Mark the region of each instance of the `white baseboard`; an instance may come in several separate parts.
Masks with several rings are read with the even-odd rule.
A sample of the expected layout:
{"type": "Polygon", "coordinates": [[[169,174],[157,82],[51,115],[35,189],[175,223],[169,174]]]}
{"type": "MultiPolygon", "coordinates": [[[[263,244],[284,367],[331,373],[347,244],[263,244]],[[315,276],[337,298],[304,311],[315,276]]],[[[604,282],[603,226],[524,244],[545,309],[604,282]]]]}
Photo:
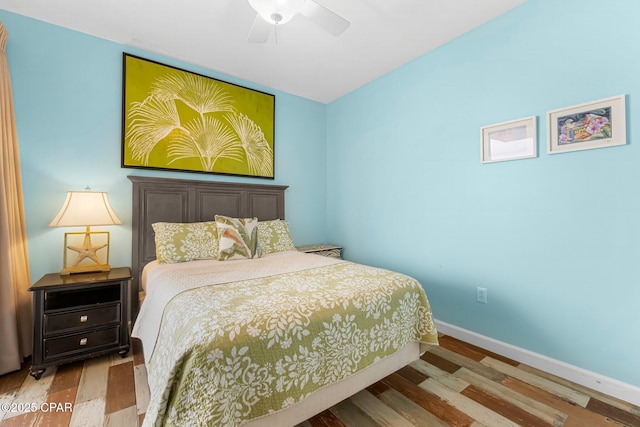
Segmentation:
{"type": "Polygon", "coordinates": [[[636,405],[640,406],[640,388],[569,364],[510,344],[499,341],[439,320],[435,320],[438,331],[455,338],[536,368],[589,388],[636,405]]]}

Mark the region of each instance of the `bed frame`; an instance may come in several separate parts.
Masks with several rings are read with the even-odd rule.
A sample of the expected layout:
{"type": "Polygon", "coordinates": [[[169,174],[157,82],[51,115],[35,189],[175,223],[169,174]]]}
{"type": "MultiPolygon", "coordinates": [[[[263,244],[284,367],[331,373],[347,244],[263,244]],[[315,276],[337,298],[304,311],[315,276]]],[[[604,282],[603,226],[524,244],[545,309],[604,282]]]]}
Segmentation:
{"type": "MultiPolygon", "coordinates": [[[[138,301],[137,294],[140,289],[140,277],[144,266],[155,258],[155,240],[151,225],[155,222],[188,222],[211,221],[216,214],[238,217],[256,217],[260,220],[284,219],[285,206],[284,195],[287,186],[214,182],[208,181],[128,176],[133,183],[132,242],[132,265],[134,298],[129,299],[135,304],[132,313],[138,312],[138,301]]],[[[408,344],[392,355],[366,368],[346,380],[324,387],[305,400],[285,410],[250,421],[244,427],[294,426],[332,406],[405,366],[414,360],[418,359],[422,350],[417,342],[408,344]]]]}
{"type": "Polygon", "coordinates": [[[132,259],[131,264],[133,280],[132,286],[131,311],[133,320],[138,310],[138,293],[141,289],[140,278],[145,265],[156,258],[154,233],[151,225],[156,222],[172,222],[179,223],[213,221],[216,214],[234,217],[256,217],[261,220],[285,219],[285,191],[289,186],[252,184],[135,176],[127,176],[133,183],[132,200],[132,259]]]}

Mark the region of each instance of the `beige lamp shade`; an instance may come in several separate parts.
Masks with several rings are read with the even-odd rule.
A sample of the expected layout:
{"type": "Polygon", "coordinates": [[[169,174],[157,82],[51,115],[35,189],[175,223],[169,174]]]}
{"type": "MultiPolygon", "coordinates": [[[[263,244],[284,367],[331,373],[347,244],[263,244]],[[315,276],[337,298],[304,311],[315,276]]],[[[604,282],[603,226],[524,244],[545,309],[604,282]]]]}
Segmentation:
{"type": "Polygon", "coordinates": [[[106,192],[79,191],[67,192],[66,199],[61,209],[57,215],[49,225],[52,226],[101,226],[122,224],[121,222],[110,206],[106,192]]]}
{"type": "Polygon", "coordinates": [[[49,226],[86,227],[86,231],[82,233],[65,233],[64,267],[60,273],[63,275],[68,274],[101,271],[109,271],[110,267],[108,263],[109,241],[109,232],[90,232],[90,226],[104,226],[121,224],[120,220],[110,206],[106,192],[79,191],[68,192],[64,204],[49,226]],[[92,236],[103,238],[98,244],[92,242],[92,236]],[[100,252],[106,252],[106,261],[101,257],[100,252]],[[75,261],[69,261],[72,257],[75,261]]]}

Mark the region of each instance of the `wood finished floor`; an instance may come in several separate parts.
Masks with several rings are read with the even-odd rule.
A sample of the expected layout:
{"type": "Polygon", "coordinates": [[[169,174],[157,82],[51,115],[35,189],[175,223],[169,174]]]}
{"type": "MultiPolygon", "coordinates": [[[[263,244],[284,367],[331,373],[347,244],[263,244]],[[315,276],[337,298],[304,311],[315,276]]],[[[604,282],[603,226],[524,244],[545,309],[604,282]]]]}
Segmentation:
{"type": "MultiPolygon", "coordinates": [[[[447,336],[440,336],[441,345],[425,353],[422,358],[324,412],[307,420],[297,427],[454,426],[492,427],[509,426],[563,426],[570,427],[629,426],[640,427],[640,407],[601,394],[447,336]]],[[[48,369],[40,381],[35,381],[28,373],[28,364],[20,371],[0,376],[0,403],[35,402],[72,403],[72,412],[32,412],[21,414],[0,412],[0,427],[21,426],[102,426],[133,427],[141,424],[148,401],[147,377],[139,341],[134,340],[132,353],[124,359],[116,354],[48,369]]]]}

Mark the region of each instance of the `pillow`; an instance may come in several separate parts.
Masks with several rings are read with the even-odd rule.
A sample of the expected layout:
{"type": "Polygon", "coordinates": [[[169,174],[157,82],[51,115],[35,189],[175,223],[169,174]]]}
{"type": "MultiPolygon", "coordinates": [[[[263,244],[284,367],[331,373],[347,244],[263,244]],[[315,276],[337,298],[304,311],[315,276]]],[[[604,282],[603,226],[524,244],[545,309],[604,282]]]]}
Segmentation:
{"type": "Polygon", "coordinates": [[[215,216],[219,243],[218,260],[247,259],[257,258],[261,256],[258,246],[258,230],[257,226],[258,222],[257,218],[234,218],[218,215],[215,216]]]}
{"type": "Polygon", "coordinates": [[[218,241],[217,226],[215,222],[209,221],[210,222],[187,223],[175,223],[159,222],[151,225],[155,233],[156,255],[158,262],[163,263],[175,263],[203,259],[216,259],[218,251],[218,241]]]}
{"type": "Polygon", "coordinates": [[[277,252],[291,250],[295,250],[295,246],[292,240],[288,227],[287,221],[281,220],[273,220],[271,221],[262,221],[258,222],[258,242],[262,255],[277,252]]]}

